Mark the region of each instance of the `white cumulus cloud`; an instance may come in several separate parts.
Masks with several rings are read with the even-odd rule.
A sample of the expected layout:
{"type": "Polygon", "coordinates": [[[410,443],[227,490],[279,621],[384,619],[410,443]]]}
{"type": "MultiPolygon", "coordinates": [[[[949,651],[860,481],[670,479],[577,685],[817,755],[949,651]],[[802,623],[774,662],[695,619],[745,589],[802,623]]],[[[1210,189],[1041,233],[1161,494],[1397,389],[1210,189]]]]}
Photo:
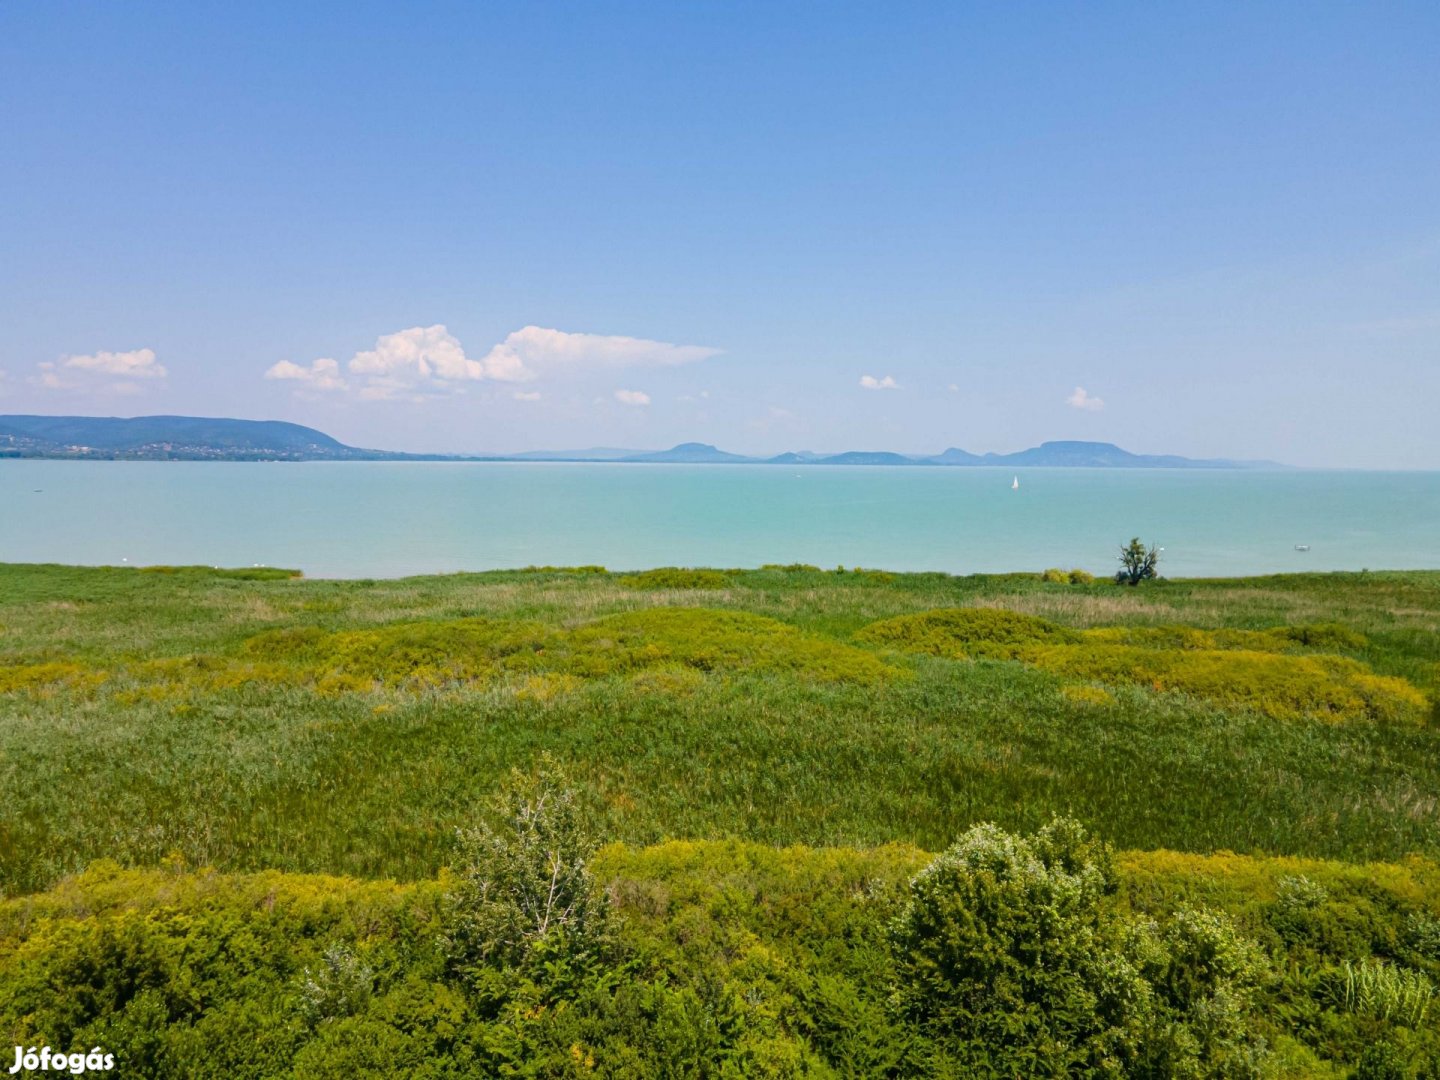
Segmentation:
{"type": "Polygon", "coordinates": [[[614,392],[615,399],[623,404],[633,406],[647,406],[652,402],[649,395],[643,391],[624,389],[619,389],[614,392]]]}
{"type": "Polygon", "coordinates": [[[648,366],[676,366],[700,361],[718,355],[722,350],[703,346],[683,345],[625,336],[567,332],[530,325],[512,333],[488,352],[483,363],[491,379],[527,380],[564,369],[613,369],[648,366]]]}
{"type": "Polygon", "coordinates": [[[164,378],[168,371],[159,363],[153,350],[146,348],[125,352],[101,351],[93,354],[66,356],[60,363],[60,367],[130,378],[164,378]]]}
{"type": "Polygon", "coordinates": [[[290,380],[299,382],[310,388],[321,390],[337,390],[345,388],[346,383],[340,372],[338,361],[331,358],[322,358],[314,361],[306,368],[289,361],[281,361],[271,366],[265,373],[264,378],[275,380],[290,380]]]}
{"type": "Polygon", "coordinates": [[[266,378],[288,380],[313,390],[354,389],[362,399],[421,398],[430,394],[459,391],[468,383],[483,380],[523,382],[566,373],[648,366],[675,366],[699,361],[720,354],[717,348],[675,344],[634,337],[567,332],[530,325],[513,332],[478,359],[469,355],[460,341],[442,324],[414,327],[379,337],[373,349],[357,352],[344,366],[345,378],[336,360],[320,359],[306,367],[287,360],[273,365],[265,373],[266,378]]]}
{"type": "Polygon", "coordinates": [[[1066,398],[1066,404],[1074,408],[1089,411],[1099,411],[1103,409],[1105,404],[1103,399],[1091,395],[1085,388],[1077,386],[1066,398]]]}
{"type": "Polygon", "coordinates": [[[167,369],[158,362],[154,349],[145,348],[123,352],[101,351],[91,354],[67,355],[56,361],[37,363],[37,374],[31,377],[31,383],[47,389],[131,393],[138,392],[141,380],[161,380],[168,375],[167,369]]]}
{"type": "Polygon", "coordinates": [[[871,375],[863,375],[858,382],[861,387],[870,390],[891,390],[901,388],[898,383],[892,376],[888,375],[878,378],[871,375]]]}

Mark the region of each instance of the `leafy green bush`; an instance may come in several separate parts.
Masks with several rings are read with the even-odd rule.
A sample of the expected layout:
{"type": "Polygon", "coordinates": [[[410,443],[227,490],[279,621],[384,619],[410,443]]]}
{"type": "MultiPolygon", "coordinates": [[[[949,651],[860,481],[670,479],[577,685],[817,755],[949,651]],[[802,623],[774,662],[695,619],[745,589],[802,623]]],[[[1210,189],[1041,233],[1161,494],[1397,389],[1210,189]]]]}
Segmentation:
{"type": "Polygon", "coordinates": [[[304,968],[300,986],[302,1013],[311,1025],[350,1016],[362,1010],[371,996],[374,980],[374,970],[365,964],[350,946],[342,942],[335,942],[325,950],[318,965],[304,968]]]}
{"type": "Polygon", "coordinates": [[[897,976],[897,1001],[903,1017],[942,1045],[961,1068],[1001,1075],[1055,1074],[1076,1067],[1095,1069],[1104,1061],[1133,1054],[1133,1012],[1129,1003],[1143,995],[1136,971],[1114,959],[1100,922],[1100,900],[1115,887],[1107,853],[1072,823],[1058,821],[1030,838],[1017,837],[992,825],[975,826],[910,882],[903,907],[889,929],[897,976]]]}
{"type": "Polygon", "coordinates": [[[1076,568],[1069,571],[1069,579],[1071,584],[1082,585],[1094,584],[1095,576],[1091,573],[1082,569],[1076,568]]]}
{"type": "Polygon", "coordinates": [[[1070,584],[1070,576],[1067,571],[1057,568],[1049,568],[1042,572],[1040,576],[1041,582],[1056,584],[1070,584]]]}
{"type": "Polygon", "coordinates": [[[447,893],[442,942],[449,965],[458,975],[472,982],[489,969],[521,967],[538,957],[581,964],[597,961],[607,934],[610,906],[594,882],[590,864],[596,845],[576,794],[564,773],[547,760],[533,777],[516,772],[497,802],[504,819],[500,829],[483,824],[461,832],[454,886],[447,893]]]}
{"type": "Polygon", "coordinates": [[[1267,967],[1260,953],[1222,914],[1184,907],[1163,926],[1128,921],[1103,901],[1116,887],[1110,854],[1075,822],[1059,819],[1027,839],[988,825],[976,826],[912,880],[889,934],[897,976],[897,1008],[961,1075],[1073,1075],[1167,1077],[1259,1077],[1267,1055],[1254,1030],[1254,994],[1267,967]]]}

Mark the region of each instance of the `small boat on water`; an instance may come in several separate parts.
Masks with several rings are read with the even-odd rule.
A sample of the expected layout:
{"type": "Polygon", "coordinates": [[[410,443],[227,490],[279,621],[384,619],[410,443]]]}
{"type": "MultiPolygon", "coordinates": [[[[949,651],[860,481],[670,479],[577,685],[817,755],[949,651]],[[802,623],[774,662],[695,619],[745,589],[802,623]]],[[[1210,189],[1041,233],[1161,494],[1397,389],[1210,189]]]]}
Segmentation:
{"type": "Polygon", "coordinates": [[[1294,550],[1298,552],[1307,552],[1311,550],[1311,546],[1308,544],[1294,544],[1294,550]]]}
{"type": "Polygon", "coordinates": [[[1018,476],[1015,476],[1012,481],[1012,490],[1018,490],[1019,486],[1018,476]]]}

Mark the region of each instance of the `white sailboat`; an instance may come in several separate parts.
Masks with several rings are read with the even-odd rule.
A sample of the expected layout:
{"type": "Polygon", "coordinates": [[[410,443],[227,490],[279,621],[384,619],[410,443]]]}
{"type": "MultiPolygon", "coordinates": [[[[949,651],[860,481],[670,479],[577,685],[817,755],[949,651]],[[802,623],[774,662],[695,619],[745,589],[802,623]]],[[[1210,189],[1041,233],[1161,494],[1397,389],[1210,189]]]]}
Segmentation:
{"type": "Polygon", "coordinates": [[[1020,485],[1019,484],[1018,475],[1013,478],[1012,483],[1012,490],[1018,490],[1020,485]]]}

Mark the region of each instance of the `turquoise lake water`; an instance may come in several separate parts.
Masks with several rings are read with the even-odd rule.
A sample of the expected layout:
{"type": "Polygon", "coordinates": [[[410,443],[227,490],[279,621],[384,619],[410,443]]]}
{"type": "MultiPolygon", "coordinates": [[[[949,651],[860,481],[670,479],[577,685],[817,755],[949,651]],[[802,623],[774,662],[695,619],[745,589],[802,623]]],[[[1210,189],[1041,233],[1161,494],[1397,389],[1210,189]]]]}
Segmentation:
{"type": "Polygon", "coordinates": [[[315,577],[374,577],[543,565],[601,564],[616,570],[671,565],[733,567],[788,562],[961,573],[1079,567],[1109,574],[1117,546],[1134,535],[1163,546],[1162,572],[1170,576],[1235,575],[1304,570],[1440,568],[1440,473],[1030,469],[1019,472],[1020,490],[1011,490],[1013,471],[979,468],[716,466],[518,463],[172,463],[0,460],[0,562],[294,566],[315,577]]]}

